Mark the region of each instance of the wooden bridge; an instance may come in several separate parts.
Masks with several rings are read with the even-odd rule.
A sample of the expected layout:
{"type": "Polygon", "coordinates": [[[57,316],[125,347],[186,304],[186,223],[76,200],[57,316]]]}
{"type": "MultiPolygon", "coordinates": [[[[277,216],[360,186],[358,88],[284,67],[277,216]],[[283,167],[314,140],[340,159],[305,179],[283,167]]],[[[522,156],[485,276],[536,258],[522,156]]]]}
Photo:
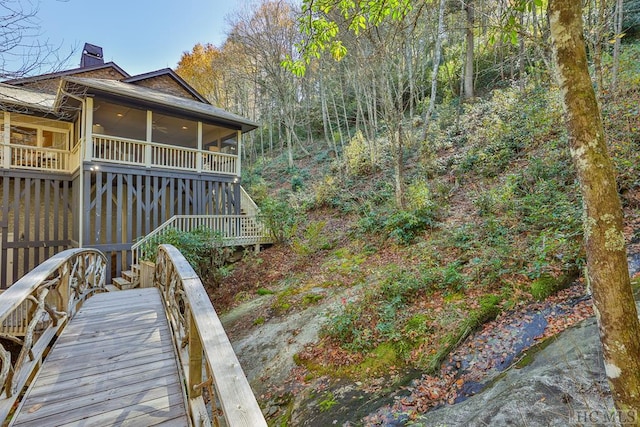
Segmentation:
{"type": "Polygon", "coordinates": [[[132,425],[195,426],[218,425],[241,426],[267,426],[263,416],[225,333],[199,278],[177,249],[169,245],[161,245],[158,250],[154,278],[154,287],[108,292],[105,283],[105,259],[103,253],[90,249],[70,249],[48,259],[0,295],[0,386],[0,418],[9,426],[77,425],[85,426],[132,425]]]}

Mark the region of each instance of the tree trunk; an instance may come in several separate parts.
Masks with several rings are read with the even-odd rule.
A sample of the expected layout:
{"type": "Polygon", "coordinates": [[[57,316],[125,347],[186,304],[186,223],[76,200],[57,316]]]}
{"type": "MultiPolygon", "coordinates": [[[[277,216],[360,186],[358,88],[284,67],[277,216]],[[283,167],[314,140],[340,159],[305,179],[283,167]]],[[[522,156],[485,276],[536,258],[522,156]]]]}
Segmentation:
{"type": "MultiPolygon", "coordinates": [[[[525,36],[521,31],[518,35],[519,50],[518,55],[518,75],[519,87],[522,92],[525,88],[525,67],[526,63],[525,44],[525,36]]],[[[524,11],[519,12],[519,22],[520,28],[525,28],[524,11]]]]}
{"type": "Polygon", "coordinates": [[[615,404],[619,412],[636,411],[635,423],[640,423],[638,416],[640,412],[640,326],[630,283],[623,232],[623,217],[615,179],[614,169],[607,151],[601,116],[589,74],[583,33],[581,0],[550,0],[548,8],[551,32],[557,68],[557,79],[563,98],[572,154],[577,171],[585,210],[584,235],[587,257],[587,274],[592,289],[594,306],[603,348],[605,367],[615,404]]]}
{"type": "Polygon", "coordinates": [[[602,54],[602,48],[604,43],[602,33],[606,25],[605,22],[606,0],[599,0],[595,2],[596,13],[595,22],[593,26],[594,30],[593,33],[593,61],[595,74],[595,78],[597,86],[597,91],[598,99],[602,97],[604,88],[603,85],[602,54]]]}
{"type": "Polygon", "coordinates": [[[429,106],[425,115],[425,119],[424,130],[422,139],[426,140],[429,125],[431,117],[435,109],[435,104],[437,91],[437,87],[439,67],[441,59],[442,41],[444,37],[444,15],[446,0],[439,0],[438,19],[438,26],[434,51],[430,99],[429,106]]]}
{"type": "Polygon", "coordinates": [[[465,5],[466,17],[467,17],[466,30],[466,53],[464,79],[464,99],[470,99],[474,97],[474,8],[472,0],[468,0],[465,5]]]}
{"type": "Polygon", "coordinates": [[[619,62],[619,57],[622,34],[622,29],[624,14],[624,4],[623,0],[617,0],[614,21],[614,33],[615,41],[614,41],[612,73],[611,92],[615,95],[617,91],[617,85],[619,62]]]}
{"type": "Polygon", "coordinates": [[[403,140],[402,125],[399,120],[396,128],[391,136],[395,140],[394,145],[395,156],[394,167],[395,197],[397,208],[402,210],[406,207],[405,198],[404,173],[404,164],[403,151],[404,153],[403,140]]]}

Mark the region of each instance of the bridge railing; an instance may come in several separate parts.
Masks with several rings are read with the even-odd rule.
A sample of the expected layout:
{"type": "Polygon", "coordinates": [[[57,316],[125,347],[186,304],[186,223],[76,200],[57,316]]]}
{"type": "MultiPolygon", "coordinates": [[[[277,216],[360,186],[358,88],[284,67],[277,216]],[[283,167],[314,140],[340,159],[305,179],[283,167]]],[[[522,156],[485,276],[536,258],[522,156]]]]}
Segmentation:
{"type": "Polygon", "coordinates": [[[68,249],[50,258],[35,268],[16,282],[9,288],[0,294],[0,420],[6,419],[25,384],[35,373],[40,366],[45,353],[54,337],[91,294],[105,289],[105,280],[106,258],[100,251],[93,249],[68,249]]]}
{"type": "Polygon", "coordinates": [[[180,252],[171,245],[160,245],[156,261],[154,283],[162,292],[168,317],[172,326],[186,385],[188,402],[193,424],[198,426],[216,424],[219,416],[228,426],[239,426],[258,427],[267,425],[229,340],[204,288],[200,279],[180,252]]]}

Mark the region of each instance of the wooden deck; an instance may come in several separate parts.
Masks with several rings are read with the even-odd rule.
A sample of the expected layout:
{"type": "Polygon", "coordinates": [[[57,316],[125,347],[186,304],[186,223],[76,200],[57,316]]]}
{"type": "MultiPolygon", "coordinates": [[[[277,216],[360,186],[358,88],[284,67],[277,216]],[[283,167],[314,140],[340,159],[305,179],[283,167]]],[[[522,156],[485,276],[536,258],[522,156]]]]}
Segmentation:
{"type": "Polygon", "coordinates": [[[89,299],[65,328],[27,392],[12,422],[11,426],[108,426],[140,425],[189,426],[183,388],[173,344],[160,293],[156,287],[98,294],[89,299]]]}

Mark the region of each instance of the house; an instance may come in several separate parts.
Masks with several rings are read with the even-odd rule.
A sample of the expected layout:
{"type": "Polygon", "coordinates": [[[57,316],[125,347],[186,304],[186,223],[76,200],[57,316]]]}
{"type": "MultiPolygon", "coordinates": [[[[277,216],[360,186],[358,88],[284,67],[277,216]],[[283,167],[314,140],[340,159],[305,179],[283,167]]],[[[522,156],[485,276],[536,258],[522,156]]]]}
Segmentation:
{"type": "Polygon", "coordinates": [[[171,69],[163,69],[139,75],[131,76],[113,62],[104,62],[102,48],[86,43],[79,68],[7,81],[0,83],[0,124],[0,283],[4,289],[36,265],[58,252],[71,247],[90,247],[103,250],[111,261],[109,272],[114,278],[131,263],[131,245],[138,239],[150,233],[174,215],[241,215],[245,204],[253,203],[240,188],[242,135],[258,127],[254,122],[213,106],[171,69]]]}

